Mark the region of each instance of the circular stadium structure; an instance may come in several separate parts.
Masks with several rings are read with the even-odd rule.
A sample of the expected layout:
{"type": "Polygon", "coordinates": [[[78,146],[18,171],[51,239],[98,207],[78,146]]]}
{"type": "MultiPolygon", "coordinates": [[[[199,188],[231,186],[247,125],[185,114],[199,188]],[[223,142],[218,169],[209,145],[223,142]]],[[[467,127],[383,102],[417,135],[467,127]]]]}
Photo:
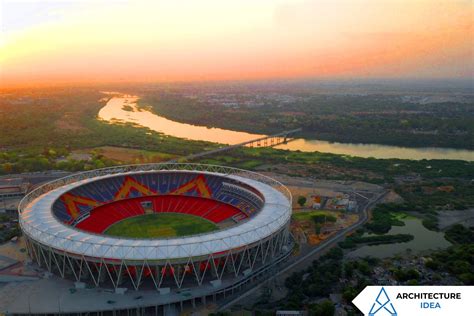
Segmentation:
{"type": "Polygon", "coordinates": [[[216,291],[233,285],[270,267],[288,256],[291,250],[289,227],[291,212],[291,195],[286,187],[279,182],[261,174],[233,168],[209,165],[164,163],[156,164],[121,166],[79,173],[50,182],[29,193],[21,202],[19,208],[19,221],[26,240],[28,253],[35,262],[60,277],[99,287],[124,288],[139,290],[155,289],[161,292],[166,292],[206,286],[216,291]]]}

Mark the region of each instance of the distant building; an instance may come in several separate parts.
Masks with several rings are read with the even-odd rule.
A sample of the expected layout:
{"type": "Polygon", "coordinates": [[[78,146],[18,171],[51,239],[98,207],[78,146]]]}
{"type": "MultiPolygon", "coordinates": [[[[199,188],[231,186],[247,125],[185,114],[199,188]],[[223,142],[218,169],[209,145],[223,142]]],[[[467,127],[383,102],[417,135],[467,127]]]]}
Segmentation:
{"type": "Polygon", "coordinates": [[[345,197],[344,198],[338,199],[336,202],[336,208],[339,208],[346,209],[349,203],[349,199],[345,197]]]}
{"type": "Polygon", "coordinates": [[[329,199],[326,204],[325,208],[329,209],[340,210],[344,210],[352,212],[357,210],[357,203],[355,200],[351,200],[349,195],[345,194],[329,199]]]}
{"type": "Polygon", "coordinates": [[[4,201],[3,200],[15,198],[22,197],[26,194],[28,187],[28,183],[25,183],[22,178],[8,178],[4,179],[0,179],[0,201],[4,201]]]}
{"type": "Polygon", "coordinates": [[[311,196],[312,204],[312,208],[315,209],[321,209],[322,205],[322,197],[318,195],[314,195],[316,196],[311,196]]]}
{"type": "Polygon", "coordinates": [[[19,197],[15,198],[10,198],[2,200],[0,200],[0,213],[5,213],[11,216],[16,216],[17,214],[18,205],[22,198],[23,197],[19,197]]]}
{"type": "Polygon", "coordinates": [[[347,207],[347,211],[348,211],[352,212],[357,210],[357,202],[353,200],[350,200],[348,205],[347,207]]]}

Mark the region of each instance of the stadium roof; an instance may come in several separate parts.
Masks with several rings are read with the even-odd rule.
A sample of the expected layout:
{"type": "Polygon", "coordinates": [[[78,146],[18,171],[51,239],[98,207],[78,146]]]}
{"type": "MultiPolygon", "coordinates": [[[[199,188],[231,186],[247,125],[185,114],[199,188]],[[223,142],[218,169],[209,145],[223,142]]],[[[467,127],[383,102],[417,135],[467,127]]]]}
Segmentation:
{"type": "Polygon", "coordinates": [[[168,260],[201,256],[228,251],[255,243],[275,233],[287,224],[291,215],[291,202],[284,194],[266,183],[237,175],[228,175],[214,172],[185,170],[167,170],[182,172],[195,172],[215,175],[232,178],[248,184],[261,192],[264,197],[265,203],[261,211],[243,223],[214,232],[196,235],[163,239],[135,239],[114,237],[94,234],[79,230],[60,222],[52,213],[52,204],[64,193],[83,184],[101,179],[124,175],[128,175],[140,173],[155,173],[161,170],[149,170],[117,173],[89,178],[61,186],[38,197],[25,207],[20,216],[23,231],[32,238],[44,245],[70,253],[91,257],[107,259],[132,260],[168,260]]]}

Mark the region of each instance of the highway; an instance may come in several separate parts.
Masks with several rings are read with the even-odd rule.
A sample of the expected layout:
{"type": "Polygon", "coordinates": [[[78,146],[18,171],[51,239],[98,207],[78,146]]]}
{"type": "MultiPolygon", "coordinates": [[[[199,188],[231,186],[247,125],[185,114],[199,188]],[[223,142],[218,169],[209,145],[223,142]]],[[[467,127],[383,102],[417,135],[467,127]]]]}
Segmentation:
{"type": "Polygon", "coordinates": [[[360,212],[361,216],[357,222],[336,233],[335,235],[330,238],[323,241],[317,246],[307,253],[287,262],[281,269],[277,271],[267,279],[259,284],[255,284],[251,289],[245,290],[237,296],[232,297],[230,300],[226,300],[219,306],[218,310],[222,311],[226,310],[246,297],[255,293],[270,281],[273,280],[308,260],[311,260],[311,258],[324,250],[331,247],[344,239],[346,235],[352,232],[368,221],[369,217],[369,210],[377,203],[386,196],[389,191],[385,191],[380,194],[368,202],[360,212]]]}

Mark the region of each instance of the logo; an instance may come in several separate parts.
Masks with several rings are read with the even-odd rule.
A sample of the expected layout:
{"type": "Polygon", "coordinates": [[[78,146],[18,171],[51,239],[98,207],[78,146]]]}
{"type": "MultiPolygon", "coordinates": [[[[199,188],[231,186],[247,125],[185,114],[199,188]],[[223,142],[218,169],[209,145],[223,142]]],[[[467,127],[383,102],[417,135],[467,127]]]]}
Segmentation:
{"type": "Polygon", "coordinates": [[[382,316],[415,315],[449,316],[458,315],[473,315],[474,305],[474,286],[377,286],[373,286],[369,285],[354,298],[353,303],[365,316],[382,316]]]}
{"type": "Polygon", "coordinates": [[[382,287],[375,300],[368,314],[370,316],[375,316],[375,315],[379,316],[386,315],[397,316],[397,313],[384,287],[382,287]]]}

